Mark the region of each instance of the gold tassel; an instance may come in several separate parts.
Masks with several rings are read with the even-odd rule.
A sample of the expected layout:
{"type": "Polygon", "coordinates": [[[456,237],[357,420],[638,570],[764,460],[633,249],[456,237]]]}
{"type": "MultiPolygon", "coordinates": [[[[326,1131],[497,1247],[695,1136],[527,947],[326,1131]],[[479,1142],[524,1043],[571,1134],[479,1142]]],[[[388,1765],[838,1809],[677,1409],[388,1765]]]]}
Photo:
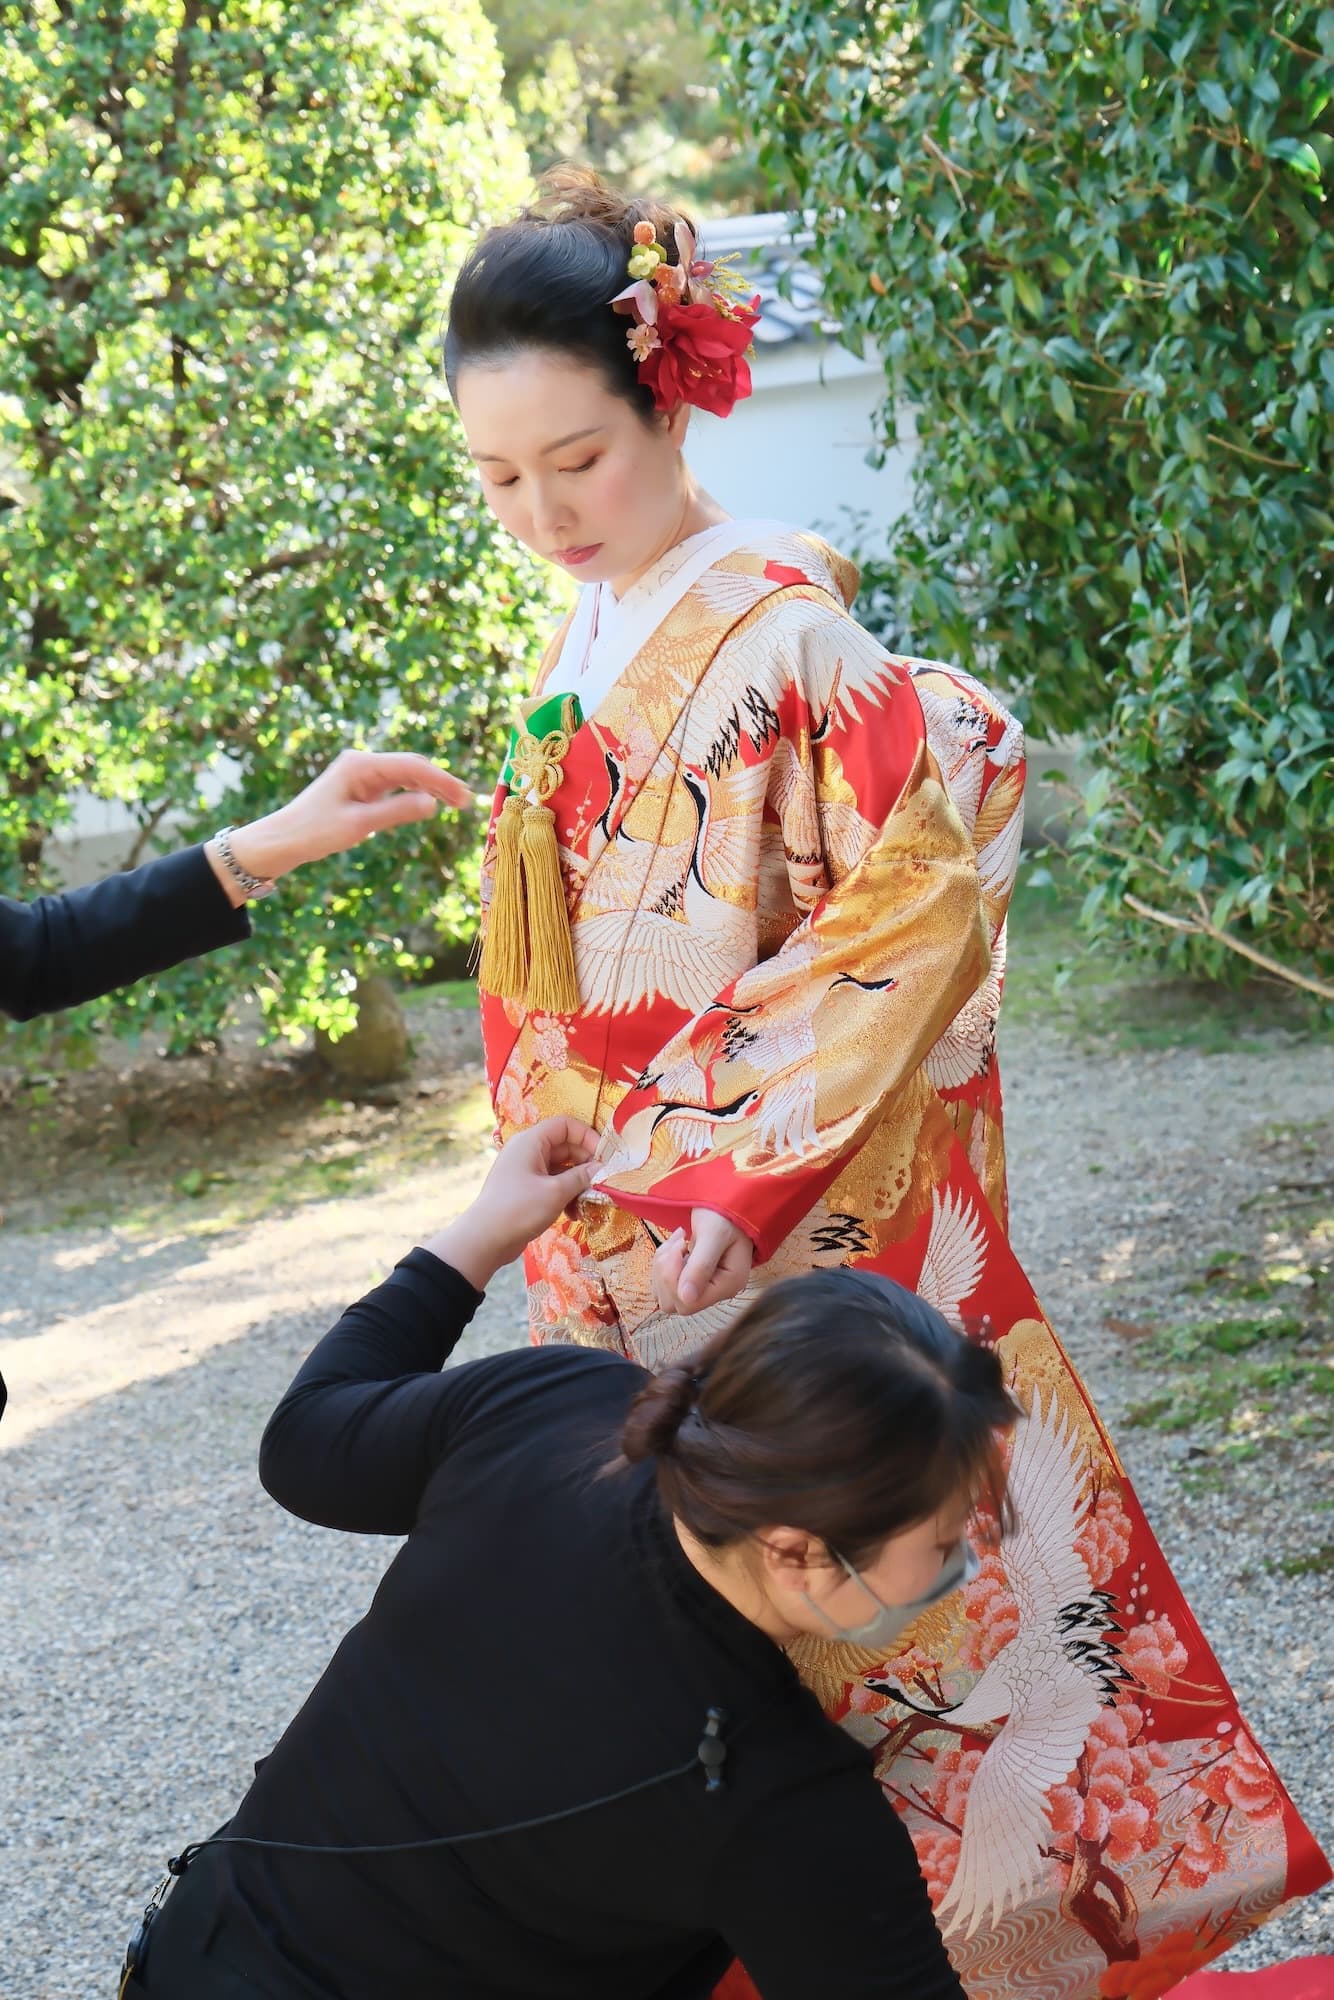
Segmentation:
{"type": "Polygon", "coordinates": [[[530,947],[528,1005],[532,1011],[568,1015],[578,1010],[579,1001],[569,923],[553,812],[544,805],[529,804],[523,812],[522,857],[530,947]]]}
{"type": "Polygon", "coordinates": [[[506,799],[497,828],[494,880],[479,968],[479,985],[498,998],[523,1000],[528,977],[528,947],[525,922],[521,858],[524,800],[513,793],[506,799]]]}

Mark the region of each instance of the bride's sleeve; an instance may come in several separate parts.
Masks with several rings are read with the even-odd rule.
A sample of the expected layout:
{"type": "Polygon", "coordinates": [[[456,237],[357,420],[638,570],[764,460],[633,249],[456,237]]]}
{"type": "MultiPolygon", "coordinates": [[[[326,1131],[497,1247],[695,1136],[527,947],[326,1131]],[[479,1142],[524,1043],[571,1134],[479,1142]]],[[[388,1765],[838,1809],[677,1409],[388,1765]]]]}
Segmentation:
{"type": "Polygon", "coordinates": [[[677,1033],[617,1107],[602,1191],[620,1205],[669,1230],[697,1205],[721,1212],[751,1236],[761,1263],[770,1256],[913,1081],[924,1057],[987,972],[988,937],[974,850],[928,749],[922,710],[910,677],[850,620],[828,616],[811,620],[775,706],[781,734],[772,751],[761,850],[787,870],[794,928],[775,953],[736,979],[677,1033]],[[701,1076],[705,1086],[685,1105],[654,1080],[661,1074],[701,1076]]]}

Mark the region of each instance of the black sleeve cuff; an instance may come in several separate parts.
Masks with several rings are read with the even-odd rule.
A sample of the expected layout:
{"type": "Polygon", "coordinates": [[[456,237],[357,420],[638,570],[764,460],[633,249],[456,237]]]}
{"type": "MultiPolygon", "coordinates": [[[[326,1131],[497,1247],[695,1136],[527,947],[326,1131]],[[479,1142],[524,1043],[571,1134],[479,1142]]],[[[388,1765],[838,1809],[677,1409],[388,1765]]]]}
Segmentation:
{"type": "Polygon", "coordinates": [[[242,942],[252,934],[247,906],[233,907],[215,874],[200,844],[148,865],[162,872],[162,885],[173,898],[179,897],[178,931],[175,943],[181,947],[181,957],[193,957],[224,945],[242,942]]]}

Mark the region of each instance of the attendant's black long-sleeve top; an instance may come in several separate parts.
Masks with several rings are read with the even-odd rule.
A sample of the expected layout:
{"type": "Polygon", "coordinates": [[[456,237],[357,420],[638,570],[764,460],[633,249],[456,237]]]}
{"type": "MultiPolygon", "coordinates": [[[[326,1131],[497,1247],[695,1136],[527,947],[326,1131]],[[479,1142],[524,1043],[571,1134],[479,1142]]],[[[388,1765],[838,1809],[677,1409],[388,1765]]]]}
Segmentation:
{"type": "Polygon", "coordinates": [[[709,1796],[702,1768],[548,1826],[451,1849],[384,1857],[293,1855],[222,1846],[200,1857],[186,1908],[276,1996],[338,1996],[338,2000],[646,2000],[705,1996],[735,1954],[768,2000],[961,2000],[907,1833],[874,1780],[866,1752],[826,1719],[781,1650],[706,1583],[684,1555],[647,1466],[601,1476],[645,1371],[605,1351],[547,1345],[440,1370],[480,1300],[456,1272],[419,1248],[322,1339],[274,1414],[260,1448],[263,1484],[291,1512],[340,1529],[406,1536],[364,1619],[350,1632],[239,1806],[231,1832],[326,1845],[398,1842],[522,1821],[599,1798],[690,1761],[712,1706],[726,1712],[725,1790],[709,1796]]]}
{"type": "Polygon", "coordinates": [[[232,907],[199,845],[78,889],[26,903],[0,897],[0,1011],[20,1020],[70,1008],[251,934],[245,909],[232,907]]]}

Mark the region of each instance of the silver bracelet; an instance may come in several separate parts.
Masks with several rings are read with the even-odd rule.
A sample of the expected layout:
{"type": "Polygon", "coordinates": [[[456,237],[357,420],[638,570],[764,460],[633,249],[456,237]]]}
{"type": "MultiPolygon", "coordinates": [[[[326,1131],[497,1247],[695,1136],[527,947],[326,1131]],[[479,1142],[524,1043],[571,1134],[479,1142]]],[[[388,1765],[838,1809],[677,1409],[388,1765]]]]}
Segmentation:
{"type": "Polygon", "coordinates": [[[276,886],[275,880],[255,877],[241,867],[234,854],[229,836],[237,829],[230,825],[223,828],[214,836],[219,854],[225,868],[242,893],[245,900],[258,900],[272,893],[276,886]]]}

